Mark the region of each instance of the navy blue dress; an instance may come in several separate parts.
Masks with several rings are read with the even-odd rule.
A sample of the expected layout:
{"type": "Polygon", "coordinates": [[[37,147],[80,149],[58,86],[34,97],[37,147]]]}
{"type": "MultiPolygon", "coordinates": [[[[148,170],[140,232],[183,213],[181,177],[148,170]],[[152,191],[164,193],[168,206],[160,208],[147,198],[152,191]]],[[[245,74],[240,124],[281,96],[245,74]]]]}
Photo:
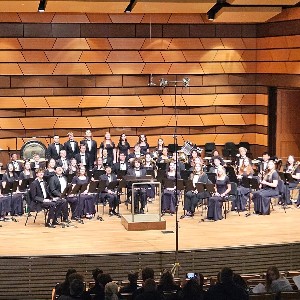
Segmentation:
{"type": "MultiPolygon", "coordinates": [[[[215,221],[220,220],[223,218],[222,213],[222,206],[223,198],[220,196],[212,196],[211,198],[210,196],[208,203],[208,207],[207,218],[215,221]]],[[[217,191],[219,194],[223,194],[227,189],[227,185],[230,184],[229,178],[226,175],[223,180],[217,179],[216,182],[216,187],[217,191]]]]}

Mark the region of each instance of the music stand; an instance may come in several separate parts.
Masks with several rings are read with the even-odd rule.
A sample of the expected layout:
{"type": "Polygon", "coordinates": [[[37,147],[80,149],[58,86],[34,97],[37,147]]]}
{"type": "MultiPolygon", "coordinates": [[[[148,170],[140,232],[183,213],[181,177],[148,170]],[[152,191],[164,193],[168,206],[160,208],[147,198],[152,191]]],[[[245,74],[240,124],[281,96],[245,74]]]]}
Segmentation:
{"type": "MultiPolygon", "coordinates": [[[[259,183],[257,178],[255,177],[251,178],[248,178],[249,182],[250,193],[252,193],[253,190],[258,190],[259,188],[259,183]]],[[[246,217],[250,216],[252,214],[250,213],[251,207],[251,203],[250,198],[249,196],[248,212],[245,216],[246,217]]],[[[246,180],[245,183],[246,185],[246,180]]]]}

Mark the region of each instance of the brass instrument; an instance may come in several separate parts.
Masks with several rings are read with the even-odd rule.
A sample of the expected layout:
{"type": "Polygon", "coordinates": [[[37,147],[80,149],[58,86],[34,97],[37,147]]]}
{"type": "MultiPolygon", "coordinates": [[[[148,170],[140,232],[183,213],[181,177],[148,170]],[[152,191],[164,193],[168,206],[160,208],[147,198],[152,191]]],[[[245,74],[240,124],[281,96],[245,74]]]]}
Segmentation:
{"type": "Polygon", "coordinates": [[[299,165],[300,165],[300,161],[299,161],[295,162],[295,163],[292,167],[291,169],[287,169],[286,172],[287,173],[293,174],[296,170],[299,165]]]}

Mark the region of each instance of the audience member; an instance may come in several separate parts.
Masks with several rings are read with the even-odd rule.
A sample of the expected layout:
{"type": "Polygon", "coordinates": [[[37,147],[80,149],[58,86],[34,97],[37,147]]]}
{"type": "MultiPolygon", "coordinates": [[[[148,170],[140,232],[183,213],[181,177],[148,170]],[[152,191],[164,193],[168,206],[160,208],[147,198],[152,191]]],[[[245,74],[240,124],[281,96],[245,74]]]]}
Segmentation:
{"type": "Polygon", "coordinates": [[[99,274],[97,277],[97,284],[94,289],[95,293],[94,293],[95,295],[93,299],[94,300],[104,300],[105,298],[105,287],[107,283],[112,282],[112,279],[110,275],[108,274],[102,273],[104,274],[99,274]]]}
{"type": "Polygon", "coordinates": [[[234,300],[248,300],[249,296],[247,292],[233,281],[233,272],[230,268],[226,267],[221,270],[220,275],[220,281],[218,282],[214,285],[209,288],[205,296],[205,300],[229,300],[227,299],[234,300]]]}
{"type": "Polygon", "coordinates": [[[144,282],[143,288],[143,292],[136,297],[136,300],[163,300],[164,298],[162,293],[161,293],[157,290],[157,286],[154,279],[150,278],[144,282]]]}
{"type": "Polygon", "coordinates": [[[174,279],[172,273],[169,271],[165,271],[161,276],[159,284],[157,287],[157,290],[162,293],[165,292],[177,291],[176,292],[176,293],[180,290],[180,286],[177,285],[174,281],[174,279]]]}
{"type": "Polygon", "coordinates": [[[58,284],[55,288],[55,294],[58,295],[69,295],[69,291],[70,287],[69,279],[68,279],[71,274],[76,273],[76,270],[72,268],[68,269],[66,274],[65,279],[63,282],[58,284]]]}
{"type": "Polygon", "coordinates": [[[269,292],[275,292],[273,293],[280,292],[291,291],[293,290],[289,282],[285,277],[281,276],[280,275],[278,268],[274,266],[272,266],[267,269],[266,278],[266,291],[269,292]]]}
{"type": "Polygon", "coordinates": [[[137,282],[138,278],[138,272],[134,272],[132,271],[128,273],[128,278],[129,284],[126,285],[120,289],[119,293],[132,293],[137,290],[138,286],[137,282]]]}
{"type": "Polygon", "coordinates": [[[203,300],[204,298],[205,293],[203,289],[203,281],[204,279],[202,274],[200,274],[199,278],[191,279],[186,281],[182,289],[178,294],[180,300],[203,300]]]}
{"type": "Polygon", "coordinates": [[[118,286],[117,284],[113,282],[110,282],[105,285],[105,300],[117,300],[119,299],[117,295],[118,293],[118,286]]]}
{"type": "Polygon", "coordinates": [[[151,268],[147,267],[142,270],[142,276],[143,286],[135,291],[132,296],[132,300],[134,300],[136,299],[138,295],[142,294],[144,291],[144,285],[146,280],[149,279],[154,279],[154,270],[151,268]]]}
{"type": "Polygon", "coordinates": [[[77,273],[73,273],[73,274],[69,276],[70,284],[69,295],[62,295],[57,299],[60,300],[90,300],[92,299],[90,295],[86,292],[85,291],[85,285],[84,281],[83,276],[77,273]],[[71,279],[73,276],[74,279],[71,279]]]}
{"type": "Polygon", "coordinates": [[[103,271],[101,269],[97,268],[92,271],[92,276],[94,280],[94,286],[89,289],[89,293],[92,294],[96,294],[98,286],[98,283],[97,278],[99,274],[103,274],[103,271]]]}

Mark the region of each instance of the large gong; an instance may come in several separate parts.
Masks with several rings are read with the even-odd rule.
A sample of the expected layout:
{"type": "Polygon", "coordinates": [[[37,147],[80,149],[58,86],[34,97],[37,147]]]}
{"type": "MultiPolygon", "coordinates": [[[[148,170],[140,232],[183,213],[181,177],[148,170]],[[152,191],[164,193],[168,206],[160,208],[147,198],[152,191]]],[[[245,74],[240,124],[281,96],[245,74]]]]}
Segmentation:
{"type": "Polygon", "coordinates": [[[20,150],[20,155],[24,160],[31,159],[32,159],[34,154],[40,154],[38,155],[42,158],[45,158],[46,154],[46,147],[42,142],[35,140],[30,140],[24,144],[20,150]]]}

